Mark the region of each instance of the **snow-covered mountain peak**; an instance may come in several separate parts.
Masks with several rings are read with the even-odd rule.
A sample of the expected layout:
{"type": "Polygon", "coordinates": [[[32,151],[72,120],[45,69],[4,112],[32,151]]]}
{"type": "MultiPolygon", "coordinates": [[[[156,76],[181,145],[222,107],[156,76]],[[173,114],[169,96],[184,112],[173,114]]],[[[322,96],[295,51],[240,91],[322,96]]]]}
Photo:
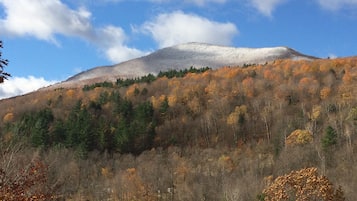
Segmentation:
{"type": "MultiPolygon", "coordinates": [[[[291,50],[292,49],[284,46],[273,47],[257,48],[240,47],[238,48],[229,46],[217,45],[210,44],[206,43],[190,42],[191,43],[186,43],[175,45],[177,46],[168,47],[167,49],[173,49],[184,51],[196,51],[201,52],[199,51],[212,52],[218,52],[216,53],[223,51],[225,52],[230,51],[238,51],[242,53],[257,50],[264,50],[268,52],[271,51],[278,51],[282,52],[291,50]]],[[[162,50],[166,49],[166,48],[165,48],[162,50]]]]}
{"type": "Polygon", "coordinates": [[[279,59],[314,59],[314,57],[304,55],[290,48],[286,47],[246,48],[241,48],[222,46],[203,43],[185,43],[161,49],[154,52],[146,56],[134,59],[121,63],[112,66],[98,67],[89,70],[78,74],[70,78],[65,82],[81,82],[85,80],[94,80],[98,81],[109,80],[115,80],[118,78],[130,78],[143,76],[149,74],[149,73],[156,74],[162,71],[167,71],[173,69],[178,70],[188,68],[192,66],[197,68],[204,67],[209,67],[215,69],[224,66],[241,66],[245,64],[259,64],[273,61],[279,59]]]}

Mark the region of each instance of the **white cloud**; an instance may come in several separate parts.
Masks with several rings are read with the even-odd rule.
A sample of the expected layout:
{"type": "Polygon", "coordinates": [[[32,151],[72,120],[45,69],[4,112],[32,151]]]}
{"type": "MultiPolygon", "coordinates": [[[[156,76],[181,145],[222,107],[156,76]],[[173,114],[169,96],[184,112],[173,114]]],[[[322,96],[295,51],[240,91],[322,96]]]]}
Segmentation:
{"type": "Polygon", "coordinates": [[[5,82],[0,84],[0,99],[2,99],[25,94],[36,90],[43,87],[48,86],[57,82],[58,81],[48,81],[43,78],[37,78],[33,76],[29,76],[27,77],[13,77],[8,79],[10,80],[5,80],[5,82]]]}
{"type": "Polygon", "coordinates": [[[142,51],[138,50],[134,48],[130,48],[125,46],[115,46],[117,47],[112,47],[106,50],[106,52],[105,52],[107,56],[113,63],[118,63],[127,60],[127,58],[137,58],[144,55],[149,54],[142,51]]]}
{"type": "Polygon", "coordinates": [[[321,7],[325,8],[323,9],[334,10],[338,10],[343,8],[347,8],[351,6],[353,7],[357,7],[357,0],[317,0],[317,1],[321,7]]]}
{"type": "Polygon", "coordinates": [[[27,0],[0,0],[0,3],[4,6],[6,14],[6,19],[2,19],[0,22],[0,27],[3,33],[4,34],[14,36],[27,36],[25,35],[33,36],[39,39],[55,42],[54,34],[61,34],[71,36],[89,36],[92,28],[90,22],[90,18],[91,14],[84,8],[80,8],[77,10],[72,10],[58,0],[35,0],[31,1],[27,0]]]}
{"type": "Polygon", "coordinates": [[[110,61],[115,62],[124,61],[145,54],[139,50],[127,47],[125,43],[127,39],[125,32],[120,27],[108,26],[101,28],[94,28],[91,22],[91,13],[83,7],[76,10],[70,8],[59,0],[15,0],[0,0],[0,5],[3,5],[6,15],[4,19],[0,19],[0,26],[1,34],[20,37],[25,36],[31,36],[41,40],[50,41],[58,44],[55,36],[58,34],[80,38],[85,41],[92,43],[103,52],[110,61]],[[122,53],[122,51],[128,51],[127,53],[122,53]]]}
{"type": "Polygon", "coordinates": [[[339,57],[335,54],[333,53],[329,53],[331,54],[328,54],[328,58],[333,59],[335,59],[339,57]]]}
{"type": "Polygon", "coordinates": [[[218,44],[225,45],[230,45],[234,36],[238,34],[238,30],[234,24],[230,23],[222,23],[214,21],[211,21],[205,18],[192,14],[187,14],[180,11],[177,11],[172,13],[166,13],[158,15],[153,21],[149,21],[145,23],[141,26],[141,30],[146,33],[152,36],[154,40],[158,43],[160,47],[165,47],[170,46],[181,43],[190,42],[202,42],[218,44]]]}
{"type": "Polygon", "coordinates": [[[147,54],[147,53],[134,48],[131,48],[125,45],[125,42],[128,40],[126,35],[123,29],[119,27],[112,26],[108,26],[97,30],[97,32],[95,38],[94,37],[93,42],[97,44],[102,49],[103,49],[107,57],[111,62],[116,63],[124,61],[133,58],[139,57],[144,55],[147,54]]]}
{"type": "Polygon", "coordinates": [[[249,3],[256,9],[261,13],[266,16],[272,16],[272,12],[276,9],[276,7],[283,3],[287,1],[288,0],[249,0],[249,3]]]}

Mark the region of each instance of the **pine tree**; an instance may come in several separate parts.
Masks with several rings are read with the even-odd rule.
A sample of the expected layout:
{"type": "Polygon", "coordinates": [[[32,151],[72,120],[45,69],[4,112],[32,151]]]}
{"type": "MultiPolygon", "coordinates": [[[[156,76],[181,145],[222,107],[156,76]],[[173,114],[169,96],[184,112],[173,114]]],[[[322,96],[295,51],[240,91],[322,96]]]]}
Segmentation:
{"type": "MultiPolygon", "coordinates": [[[[7,66],[9,62],[7,59],[2,59],[2,53],[0,50],[0,83],[4,82],[4,79],[6,79],[11,76],[9,73],[4,72],[5,65],[6,66],[7,66]]],[[[4,42],[0,41],[0,49],[3,48],[3,43],[4,42]]]]}
{"type": "Polygon", "coordinates": [[[33,145],[37,147],[40,146],[48,146],[50,145],[49,136],[49,128],[51,124],[54,120],[54,117],[51,110],[49,109],[44,109],[35,114],[34,120],[31,131],[31,141],[33,145]]]}
{"type": "Polygon", "coordinates": [[[335,129],[330,126],[329,125],[326,129],[326,132],[321,142],[322,142],[322,146],[324,150],[326,150],[330,147],[336,144],[337,144],[337,135],[335,129]]]}
{"type": "Polygon", "coordinates": [[[169,108],[169,105],[168,98],[166,95],[164,100],[160,105],[159,112],[163,115],[165,115],[169,108]]]}

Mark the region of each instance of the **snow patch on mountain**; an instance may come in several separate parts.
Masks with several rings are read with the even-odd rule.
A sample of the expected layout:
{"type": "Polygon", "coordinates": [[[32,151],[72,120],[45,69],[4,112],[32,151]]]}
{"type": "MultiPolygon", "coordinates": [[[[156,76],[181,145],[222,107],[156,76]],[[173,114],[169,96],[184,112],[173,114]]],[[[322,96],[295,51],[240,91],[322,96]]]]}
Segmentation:
{"type": "Polygon", "coordinates": [[[261,64],[279,59],[292,59],[296,60],[305,59],[314,59],[314,57],[304,55],[288,47],[251,48],[239,48],[222,46],[200,43],[187,43],[161,49],[146,56],[131,60],[112,66],[97,67],[78,74],[68,79],[67,82],[75,82],[93,79],[110,80],[114,80],[118,78],[130,78],[143,76],[151,73],[155,75],[162,71],[167,71],[173,69],[179,70],[188,68],[192,66],[197,68],[204,67],[209,67],[215,69],[224,66],[241,66],[245,64],[261,64]]]}

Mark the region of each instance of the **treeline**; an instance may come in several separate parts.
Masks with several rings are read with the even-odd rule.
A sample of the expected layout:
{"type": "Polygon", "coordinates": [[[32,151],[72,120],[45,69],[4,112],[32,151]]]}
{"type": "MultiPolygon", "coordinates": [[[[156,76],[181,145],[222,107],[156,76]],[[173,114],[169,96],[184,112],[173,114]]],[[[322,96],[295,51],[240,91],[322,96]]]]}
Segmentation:
{"type": "Polygon", "coordinates": [[[115,85],[111,82],[109,82],[105,81],[105,82],[96,83],[91,85],[85,85],[82,90],[85,91],[93,90],[94,88],[99,87],[113,88],[114,86],[115,85]]]}
{"type": "Polygon", "coordinates": [[[177,70],[173,69],[165,72],[160,71],[157,76],[154,75],[150,73],[150,74],[143,76],[135,78],[129,78],[125,79],[121,78],[117,79],[115,85],[113,83],[105,81],[106,82],[97,83],[90,85],[86,85],[83,87],[83,91],[87,91],[92,90],[97,87],[101,87],[112,88],[115,86],[122,87],[127,87],[134,84],[145,83],[150,83],[154,81],[158,78],[166,77],[170,79],[171,78],[175,78],[173,77],[179,78],[183,77],[189,73],[200,73],[207,72],[205,71],[212,69],[208,67],[200,68],[196,68],[191,66],[189,69],[177,70]]]}
{"type": "Polygon", "coordinates": [[[201,68],[198,69],[191,66],[189,69],[177,70],[175,70],[175,69],[164,72],[162,72],[160,71],[157,77],[161,77],[174,78],[174,77],[179,78],[183,77],[189,73],[203,73],[211,69],[212,68],[207,67],[201,68]]]}

